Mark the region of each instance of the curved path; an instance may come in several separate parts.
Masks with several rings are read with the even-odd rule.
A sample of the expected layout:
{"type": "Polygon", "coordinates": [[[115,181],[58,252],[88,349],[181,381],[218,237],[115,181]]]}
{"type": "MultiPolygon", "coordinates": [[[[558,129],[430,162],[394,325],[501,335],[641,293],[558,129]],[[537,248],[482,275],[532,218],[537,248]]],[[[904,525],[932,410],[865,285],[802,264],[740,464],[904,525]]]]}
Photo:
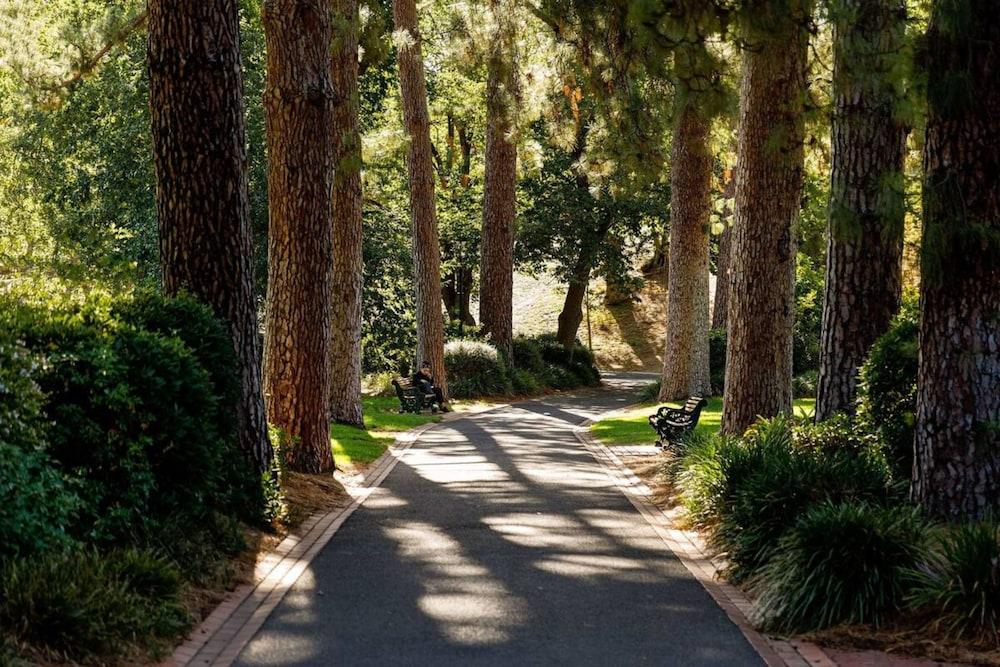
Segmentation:
{"type": "Polygon", "coordinates": [[[422,435],[378,488],[319,553],[237,659],[240,665],[392,665],[631,664],[740,666],[763,664],[747,640],[613,483],[607,473],[574,436],[574,426],[636,399],[636,388],[651,378],[624,374],[608,379],[611,388],[532,401],[442,424],[422,435]]]}

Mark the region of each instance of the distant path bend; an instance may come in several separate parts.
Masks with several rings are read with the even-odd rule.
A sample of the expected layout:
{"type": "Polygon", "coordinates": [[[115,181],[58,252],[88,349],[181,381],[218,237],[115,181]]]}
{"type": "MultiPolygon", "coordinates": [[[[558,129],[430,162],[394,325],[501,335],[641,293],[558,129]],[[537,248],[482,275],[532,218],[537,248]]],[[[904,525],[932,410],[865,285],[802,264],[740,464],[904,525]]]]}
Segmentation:
{"type": "Polygon", "coordinates": [[[636,400],[638,387],[656,378],[650,374],[609,375],[606,388],[535,400],[445,423],[423,434],[403,455],[392,472],[316,557],[239,656],[239,665],[622,665],[735,666],[764,664],[744,636],[614,484],[608,474],[574,436],[574,428],[586,420],[636,400]]]}

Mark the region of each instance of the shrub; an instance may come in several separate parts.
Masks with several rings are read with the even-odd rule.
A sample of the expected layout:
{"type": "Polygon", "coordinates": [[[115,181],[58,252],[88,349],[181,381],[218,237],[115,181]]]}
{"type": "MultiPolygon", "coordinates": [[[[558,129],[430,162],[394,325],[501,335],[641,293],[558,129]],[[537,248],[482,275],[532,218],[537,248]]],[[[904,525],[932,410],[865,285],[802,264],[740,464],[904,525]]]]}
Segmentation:
{"type": "Polygon", "coordinates": [[[736,439],[716,434],[705,435],[695,432],[682,444],[683,450],[675,465],[670,469],[679,493],[679,499],[693,524],[702,528],[711,527],[717,523],[722,505],[732,493],[727,483],[731,480],[723,471],[732,469],[732,459],[741,456],[746,451],[736,439]]]}
{"type": "Polygon", "coordinates": [[[877,625],[902,606],[908,570],[917,563],[927,543],[927,528],[914,507],[881,507],[863,503],[821,503],[806,510],[782,537],[774,556],[761,572],[754,585],[761,591],[757,609],[760,620],[770,629],[785,632],[817,630],[841,623],[864,623],[877,625]]]}
{"type": "Polygon", "coordinates": [[[536,339],[520,335],[514,337],[512,346],[513,356],[513,365],[517,368],[525,370],[535,376],[536,378],[543,379],[547,370],[547,366],[545,361],[542,356],[541,349],[536,339]]]}
{"type": "Polygon", "coordinates": [[[509,373],[513,392],[518,395],[533,395],[539,393],[542,388],[540,381],[529,371],[518,368],[512,368],[509,373]]]}
{"type": "MultiPolygon", "coordinates": [[[[117,302],[111,312],[132,326],[170,338],[178,338],[190,350],[200,366],[208,373],[215,401],[214,419],[216,437],[228,443],[238,443],[238,429],[237,418],[241,396],[240,372],[230,338],[223,323],[215,317],[208,306],[187,295],[171,298],[147,290],[130,299],[117,302]]],[[[257,474],[255,465],[244,452],[237,449],[230,455],[222,457],[220,471],[222,486],[232,490],[228,508],[249,523],[259,521],[264,511],[263,487],[257,474]]]]}
{"type": "MultiPolygon", "coordinates": [[[[104,302],[91,302],[82,306],[16,307],[2,309],[5,324],[31,349],[47,352],[47,363],[37,374],[38,385],[46,395],[43,411],[47,424],[47,452],[64,475],[74,479],[83,503],[75,533],[88,541],[126,545],[151,538],[158,525],[177,513],[195,518],[216,510],[233,513],[245,496],[233,493],[232,460],[238,458],[231,434],[220,434],[218,402],[210,376],[179,338],[160,335],[114,320],[104,302]]],[[[260,483],[255,472],[251,483],[260,483]]]]}
{"type": "Polygon", "coordinates": [[[797,448],[814,451],[823,454],[834,454],[845,451],[860,453],[868,446],[864,438],[855,427],[848,416],[843,414],[838,414],[822,422],[816,423],[811,420],[805,420],[796,424],[792,429],[792,441],[797,448]]]}
{"type": "Polygon", "coordinates": [[[876,440],[884,445],[897,473],[908,480],[912,470],[918,346],[918,311],[914,300],[907,300],[887,332],[876,341],[860,370],[858,392],[858,424],[876,440]]]}
{"type": "Polygon", "coordinates": [[[993,643],[1000,641],[1000,523],[994,518],[949,528],[942,534],[940,543],[913,574],[914,585],[908,601],[912,606],[927,613],[933,620],[931,624],[935,630],[942,630],[952,637],[968,637],[981,638],[993,643]]]}
{"type": "Polygon", "coordinates": [[[725,369],[727,349],[727,336],[726,329],[722,328],[710,330],[709,339],[709,348],[710,380],[712,393],[716,395],[722,395],[724,391],[725,369]]]}
{"type": "Polygon", "coordinates": [[[169,563],[148,553],[127,551],[102,554],[90,550],[79,552],[52,553],[30,559],[11,560],[0,565],[0,627],[15,639],[47,652],[77,661],[99,656],[126,655],[139,643],[156,650],[166,648],[159,640],[180,636],[189,626],[191,620],[179,602],[180,574],[169,563]]]}
{"type": "Polygon", "coordinates": [[[33,378],[43,367],[42,359],[10,340],[7,335],[0,334],[0,508],[0,556],[26,556],[42,550],[64,547],[72,542],[67,531],[79,506],[79,500],[50,462],[43,450],[45,445],[42,409],[45,396],[33,378]]]}
{"type": "Polygon", "coordinates": [[[793,377],[792,386],[793,396],[796,398],[809,398],[817,396],[818,378],[818,370],[807,370],[793,377]]]}
{"type": "Polygon", "coordinates": [[[600,373],[596,366],[594,357],[592,352],[577,340],[568,348],[557,341],[554,335],[546,334],[536,338],[542,358],[549,367],[549,373],[556,375],[554,387],[559,388],[568,388],[582,385],[587,386],[593,386],[600,383],[600,373]],[[571,377],[566,377],[566,372],[571,377]]]}
{"type": "Polygon", "coordinates": [[[32,449],[21,449],[0,441],[0,553],[0,557],[26,557],[45,550],[57,550],[73,544],[70,532],[80,505],[80,500],[51,464],[44,452],[32,449]]]}
{"type": "Polygon", "coordinates": [[[449,393],[456,398],[467,398],[480,396],[509,395],[512,390],[511,383],[506,365],[494,346],[484,342],[465,340],[447,342],[444,352],[444,360],[449,382],[449,393]]]}
{"type": "Polygon", "coordinates": [[[890,475],[883,458],[866,450],[858,452],[848,450],[828,452],[795,445],[791,420],[785,416],[758,422],[740,439],[717,436],[694,438],[687,446],[677,466],[676,480],[681,499],[696,524],[710,529],[709,542],[715,550],[725,554],[729,562],[728,576],[737,581],[747,579],[769,560],[781,535],[806,508],[823,501],[858,500],[883,501],[890,497],[890,475]]]}

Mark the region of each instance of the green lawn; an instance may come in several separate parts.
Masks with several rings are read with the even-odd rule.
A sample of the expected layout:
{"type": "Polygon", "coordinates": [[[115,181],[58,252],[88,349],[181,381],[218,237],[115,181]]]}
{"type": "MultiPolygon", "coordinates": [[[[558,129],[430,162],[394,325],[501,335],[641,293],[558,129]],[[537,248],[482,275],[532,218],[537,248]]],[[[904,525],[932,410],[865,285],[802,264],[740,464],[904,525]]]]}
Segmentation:
{"type": "Polygon", "coordinates": [[[397,433],[426,423],[439,421],[441,416],[426,414],[399,414],[399,401],[394,397],[372,397],[366,396],[362,400],[365,419],[365,429],[341,424],[332,424],[330,429],[332,450],[335,460],[340,467],[362,465],[375,460],[393,443],[397,433]]]}
{"type": "MultiPolygon", "coordinates": [[[[631,409],[614,417],[598,421],[591,426],[591,431],[598,440],[609,445],[634,445],[653,444],[657,437],[647,420],[649,415],[654,413],[661,404],[649,403],[631,409]]],[[[722,397],[712,397],[702,413],[696,431],[700,433],[709,433],[718,430],[721,422],[722,404],[722,397]]],[[[793,401],[796,414],[810,414],[814,408],[815,399],[803,398],[793,401]]],[[[682,403],[667,403],[666,405],[680,407],[682,403]]]]}

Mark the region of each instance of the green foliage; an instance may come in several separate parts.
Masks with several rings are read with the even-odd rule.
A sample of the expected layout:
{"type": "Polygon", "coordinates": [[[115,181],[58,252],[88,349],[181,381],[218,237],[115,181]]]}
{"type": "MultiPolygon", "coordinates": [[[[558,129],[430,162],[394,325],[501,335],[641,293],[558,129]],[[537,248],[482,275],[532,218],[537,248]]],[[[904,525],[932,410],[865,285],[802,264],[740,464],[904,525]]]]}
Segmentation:
{"type": "Polygon", "coordinates": [[[181,579],[179,571],[167,561],[148,552],[128,551],[104,553],[85,550],[50,553],[28,559],[7,560],[0,565],[0,633],[56,656],[65,656],[75,661],[132,653],[138,645],[153,649],[154,656],[168,647],[166,641],[183,635],[192,622],[179,601],[181,579]]]}
{"type": "Polygon", "coordinates": [[[450,341],[445,345],[444,356],[445,366],[449,381],[449,393],[454,398],[468,398],[482,396],[498,396],[509,395],[513,390],[506,365],[494,346],[484,342],[467,340],[450,341]]]}
{"type": "Polygon", "coordinates": [[[55,467],[72,483],[82,502],[71,532],[79,539],[102,544],[128,544],[155,540],[163,526],[180,518],[193,523],[216,511],[228,516],[260,513],[262,503],[247,508],[248,499],[260,497],[259,478],[248,465],[240,467],[232,426],[220,434],[221,411],[211,376],[180,338],[149,331],[118,320],[113,313],[120,312],[138,322],[144,312],[153,326],[158,318],[177,317],[173,325],[178,332],[189,325],[194,328],[183,336],[200,344],[199,352],[210,362],[212,344],[226,337],[219,324],[192,302],[141,301],[137,304],[120,304],[93,297],[81,305],[68,303],[28,304],[11,295],[4,297],[0,326],[20,339],[27,348],[46,358],[33,375],[44,396],[45,450],[55,467]]]}
{"type": "Polygon", "coordinates": [[[727,348],[727,335],[725,327],[710,330],[709,337],[709,356],[710,380],[712,393],[716,395],[721,395],[724,393],[725,371],[727,348]]]}
{"type": "Polygon", "coordinates": [[[0,514],[0,558],[14,556],[24,557],[47,550],[58,550],[74,543],[69,532],[81,503],[73,490],[53,467],[44,452],[31,448],[22,448],[0,441],[0,507],[4,508],[0,514]]]}
{"type": "Polygon", "coordinates": [[[860,500],[885,503],[892,495],[890,475],[885,461],[877,452],[829,448],[821,443],[833,441],[831,434],[809,430],[796,441],[795,429],[787,416],[758,422],[740,439],[719,436],[695,437],[682,453],[673,471],[681,500],[696,525],[711,528],[710,543],[715,550],[725,554],[729,562],[728,576],[735,580],[743,580],[753,575],[772,558],[779,538],[806,508],[825,501],[860,500]]]}
{"type": "Polygon", "coordinates": [[[542,359],[548,364],[550,374],[559,376],[559,382],[566,380],[563,376],[569,375],[568,381],[574,386],[595,386],[600,384],[600,374],[597,368],[593,353],[577,339],[569,348],[558,342],[553,334],[545,334],[535,337],[542,359]]]}
{"type": "Polygon", "coordinates": [[[902,607],[908,571],[918,563],[928,543],[928,528],[914,507],[885,507],[862,502],[832,503],[824,502],[805,510],[781,538],[773,557],[760,573],[755,583],[762,592],[758,602],[757,614],[767,628],[781,632],[797,632],[821,629],[841,623],[862,623],[878,625],[902,607]]]}
{"type": "Polygon", "coordinates": [[[823,282],[824,278],[822,267],[806,255],[797,255],[795,294],[796,305],[793,332],[793,376],[798,376],[811,371],[819,371],[820,336],[822,320],[823,282]]]}
{"type": "MultiPolygon", "coordinates": [[[[237,442],[237,418],[241,391],[236,356],[224,324],[213,315],[209,307],[189,296],[167,298],[154,291],[143,291],[130,299],[117,301],[112,310],[113,315],[132,326],[170,338],[177,338],[191,351],[200,366],[208,372],[215,401],[214,422],[216,438],[228,442],[237,442]]],[[[219,463],[220,487],[232,489],[232,495],[228,509],[236,513],[244,520],[250,522],[259,521],[263,513],[265,487],[257,477],[254,464],[243,452],[234,451],[231,455],[222,457],[219,463]]]]}
{"type": "Polygon", "coordinates": [[[909,597],[910,604],[931,619],[930,624],[935,631],[944,631],[948,636],[981,638],[993,643],[1000,641],[1000,524],[994,517],[975,523],[969,523],[945,528],[940,537],[940,543],[926,557],[913,574],[913,587],[909,597]]]}
{"type": "Polygon", "coordinates": [[[876,341],[859,373],[857,416],[859,427],[879,443],[883,444],[898,476],[908,480],[912,470],[918,350],[918,312],[915,300],[904,300],[903,307],[887,331],[876,341]]]}

